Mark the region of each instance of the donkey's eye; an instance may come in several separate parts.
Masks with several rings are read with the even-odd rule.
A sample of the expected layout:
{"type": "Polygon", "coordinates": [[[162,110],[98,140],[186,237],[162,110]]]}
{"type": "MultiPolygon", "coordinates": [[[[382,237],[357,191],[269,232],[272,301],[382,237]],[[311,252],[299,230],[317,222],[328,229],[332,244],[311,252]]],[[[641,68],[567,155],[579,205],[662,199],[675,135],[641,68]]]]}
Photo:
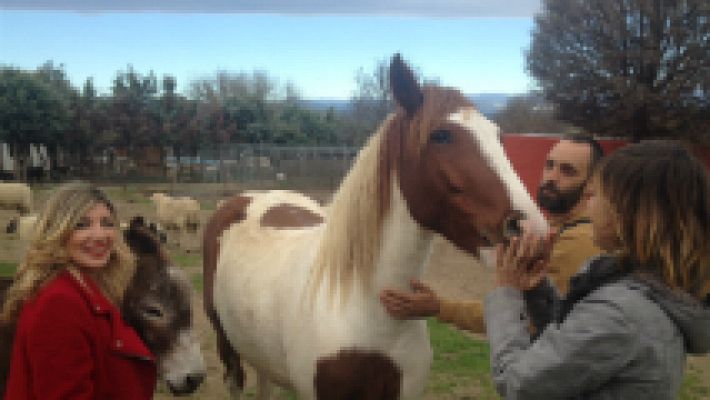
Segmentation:
{"type": "Polygon", "coordinates": [[[447,130],[441,129],[433,132],[430,137],[430,141],[434,143],[441,144],[449,144],[453,142],[453,138],[451,132],[447,130]]]}
{"type": "Polygon", "coordinates": [[[149,318],[160,318],[164,315],[163,314],[162,310],[157,307],[147,306],[143,311],[144,314],[149,318]]]}

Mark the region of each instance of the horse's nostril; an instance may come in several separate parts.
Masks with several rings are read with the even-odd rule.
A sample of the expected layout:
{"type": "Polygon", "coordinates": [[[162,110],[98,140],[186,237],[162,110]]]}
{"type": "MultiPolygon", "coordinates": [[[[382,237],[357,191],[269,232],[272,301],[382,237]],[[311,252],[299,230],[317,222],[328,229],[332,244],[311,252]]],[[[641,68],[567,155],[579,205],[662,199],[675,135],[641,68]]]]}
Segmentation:
{"type": "Polygon", "coordinates": [[[503,227],[503,234],[504,238],[508,239],[512,237],[522,235],[522,228],[520,223],[524,216],[523,212],[515,211],[505,219],[503,227]]]}

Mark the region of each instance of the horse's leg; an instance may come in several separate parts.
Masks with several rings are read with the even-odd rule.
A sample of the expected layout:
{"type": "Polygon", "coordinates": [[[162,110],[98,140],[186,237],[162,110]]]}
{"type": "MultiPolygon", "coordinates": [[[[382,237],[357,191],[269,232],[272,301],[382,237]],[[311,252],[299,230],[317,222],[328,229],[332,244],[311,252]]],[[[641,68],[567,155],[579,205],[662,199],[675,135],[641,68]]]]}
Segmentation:
{"type": "Polygon", "coordinates": [[[216,331],[218,351],[225,368],[225,376],[232,398],[237,399],[244,387],[244,371],[241,366],[239,354],[234,349],[229,342],[215,309],[213,296],[214,278],[217,268],[217,259],[219,252],[219,238],[223,231],[233,223],[239,222],[246,217],[245,210],[251,199],[247,197],[234,197],[216,211],[205,226],[203,240],[203,251],[204,305],[206,313],[216,331]]]}
{"type": "Polygon", "coordinates": [[[224,379],[228,387],[230,393],[230,397],[234,400],[238,399],[244,388],[245,374],[240,361],[240,356],[233,348],[229,342],[218,320],[216,318],[213,322],[216,333],[218,353],[225,368],[224,379]]]}
{"type": "Polygon", "coordinates": [[[264,373],[257,372],[257,383],[256,400],[269,400],[274,386],[273,384],[264,373]]]}

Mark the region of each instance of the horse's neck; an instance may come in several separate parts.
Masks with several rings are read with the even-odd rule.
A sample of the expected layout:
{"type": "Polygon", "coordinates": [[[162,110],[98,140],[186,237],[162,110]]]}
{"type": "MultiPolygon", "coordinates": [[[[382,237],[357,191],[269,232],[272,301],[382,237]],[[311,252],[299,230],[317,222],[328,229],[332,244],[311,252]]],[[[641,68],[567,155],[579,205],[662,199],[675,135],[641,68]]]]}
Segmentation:
{"type": "Polygon", "coordinates": [[[409,289],[409,283],[412,278],[419,278],[423,273],[431,252],[433,233],[423,228],[412,218],[396,182],[393,182],[390,211],[383,223],[381,240],[382,246],[376,261],[375,287],[379,289],[386,287],[402,289],[409,289]]]}

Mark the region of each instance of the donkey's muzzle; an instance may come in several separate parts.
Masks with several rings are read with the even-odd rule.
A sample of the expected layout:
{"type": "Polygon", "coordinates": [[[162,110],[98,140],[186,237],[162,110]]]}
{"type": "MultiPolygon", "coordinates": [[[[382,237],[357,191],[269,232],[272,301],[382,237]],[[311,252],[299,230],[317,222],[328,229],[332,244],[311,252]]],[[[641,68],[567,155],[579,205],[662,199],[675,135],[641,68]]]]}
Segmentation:
{"type": "Polygon", "coordinates": [[[168,382],[168,386],[170,390],[173,395],[178,396],[188,395],[194,392],[200,385],[203,381],[205,377],[205,373],[193,373],[187,375],[182,383],[178,385],[168,382]]]}

